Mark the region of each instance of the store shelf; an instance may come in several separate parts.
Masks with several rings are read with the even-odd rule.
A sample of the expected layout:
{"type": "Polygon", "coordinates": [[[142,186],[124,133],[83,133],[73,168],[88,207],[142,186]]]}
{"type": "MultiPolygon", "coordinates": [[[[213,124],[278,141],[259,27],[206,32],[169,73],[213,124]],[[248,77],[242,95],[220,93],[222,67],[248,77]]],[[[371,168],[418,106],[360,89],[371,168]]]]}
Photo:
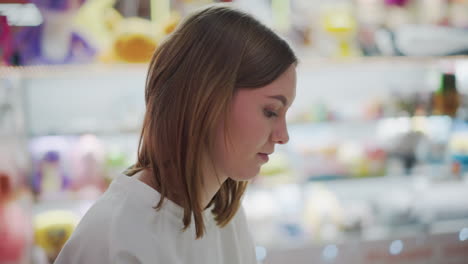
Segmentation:
{"type": "Polygon", "coordinates": [[[328,244],[343,244],[390,240],[457,232],[468,226],[468,190],[468,176],[463,180],[447,179],[443,181],[436,181],[425,175],[414,175],[410,176],[386,176],[382,177],[288,184],[269,188],[264,186],[250,186],[244,204],[251,225],[256,231],[254,236],[258,244],[270,250],[292,249],[306,246],[319,248],[328,244]],[[290,233],[292,226],[296,231],[290,233]]]}
{"type": "Polygon", "coordinates": [[[48,132],[34,133],[27,135],[29,138],[33,138],[47,136],[63,136],[68,137],[79,136],[87,134],[91,134],[96,136],[100,138],[107,138],[130,137],[139,137],[141,131],[137,127],[133,129],[129,129],[125,130],[119,129],[108,129],[104,130],[94,129],[83,129],[61,130],[52,130],[48,132]]]}
{"type": "MultiPolygon", "coordinates": [[[[398,56],[375,56],[361,57],[339,58],[329,58],[308,56],[299,54],[299,66],[307,68],[311,67],[313,68],[327,66],[333,66],[372,65],[415,65],[426,65],[432,63],[463,61],[468,61],[468,55],[450,56],[398,56]]],[[[25,77],[56,77],[61,74],[88,73],[93,74],[112,73],[122,71],[141,71],[146,72],[148,68],[149,64],[145,63],[137,64],[110,64],[97,63],[93,64],[73,65],[52,65],[30,66],[21,66],[15,67],[11,66],[5,67],[0,67],[0,77],[14,73],[18,73],[25,77]]]]}
{"type": "Polygon", "coordinates": [[[113,74],[117,75],[123,72],[127,73],[141,73],[146,74],[149,64],[97,64],[58,65],[51,65],[29,66],[16,66],[0,67],[0,78],[3,77],[13,75],[18,75],[24,78],[49,78],[66,77],[79,75],[82,77],[94,77],[101,74],[113,74]]]}
{"type": "Polygon", "coordinates": [[[392,240],[369,241],[340,243],[336,244],[332,243],[320,246],[316,245],[304,245],[294,248],[289,248],[264,250],[264,255],[263,264],[269,264],[292,263],[298,264],[315,263],[355,264],[388,263],[445,263],[464,264],[468,258],[468,240],[460,234],[468,232],[467,228],[462,228],[455,231],[442,234],[424,234],[392,240]]]}
{"type": "Polygon", "coordinates": [[[398,65],[425,65],[433,63],[444,62],[451,61],[449,62],[459,61],[463,61],[468,60],[468,55],[446,56],[373,56],[361,57],[339,58],[324,58],[307,56],[305,53],[304,56],[300,56],[300,64],[302,64],[306,67],[338,66],[362,65],[369,64],[373,65],[390,64],[395,66],[398,65]]]}

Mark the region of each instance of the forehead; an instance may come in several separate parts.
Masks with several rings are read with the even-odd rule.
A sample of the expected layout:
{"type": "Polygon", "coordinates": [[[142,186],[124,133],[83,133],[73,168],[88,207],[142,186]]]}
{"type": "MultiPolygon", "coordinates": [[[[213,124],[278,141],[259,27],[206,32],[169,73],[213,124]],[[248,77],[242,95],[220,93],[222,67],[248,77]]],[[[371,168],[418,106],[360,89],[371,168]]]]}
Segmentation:
{"type": "Polygon", "coordinates": [[[282,95],[286,98],[288,102],[288,106],[294,101],[296,93],[296,72],[295,67],[296,66],[292,65],[281,75],[275,80],[271,83],[265,86],[259,88],[253,89],[243,89],[238,92],[244,93],[247,98],[254,99],[263,99],[266,97],[278,95],[282,95]]]}

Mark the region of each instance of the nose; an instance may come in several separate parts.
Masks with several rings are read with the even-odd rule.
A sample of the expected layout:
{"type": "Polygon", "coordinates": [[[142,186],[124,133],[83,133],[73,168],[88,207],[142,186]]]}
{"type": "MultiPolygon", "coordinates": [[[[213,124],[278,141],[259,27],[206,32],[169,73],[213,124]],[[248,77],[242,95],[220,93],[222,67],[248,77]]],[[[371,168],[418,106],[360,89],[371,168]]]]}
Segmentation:
{"type": "Polygon", "coordinates": [[[275,129],[272,134],[272,141],[277,144],[286,144],[289,140],[289,136],[287,128],[286,122],[284,119],[275,129]]]}

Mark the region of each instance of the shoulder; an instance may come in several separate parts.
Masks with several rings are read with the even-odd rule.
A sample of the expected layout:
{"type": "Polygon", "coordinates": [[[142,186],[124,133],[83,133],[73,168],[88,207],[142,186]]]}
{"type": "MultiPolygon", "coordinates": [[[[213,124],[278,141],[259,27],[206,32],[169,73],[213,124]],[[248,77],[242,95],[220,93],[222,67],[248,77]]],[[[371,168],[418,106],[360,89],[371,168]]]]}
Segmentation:
{"type": "Polygon", "coordinates": [[[90,208],[65,246],[62,253],[66,260],[58,263],[74,264],[79,263],[119,263],[123,259],[128,259],[125,263],[154,263],[155,259],[167,261],[161,263],[171,263],[171,256],[177,255],[176,246],[182,232],[182,222],[168,210],[157,210],[152,207],[157,204],[158,198],[141,183],[121,177],[120,182],[113,183],[103,196],[90,208]],[[76,261],[71,261],[66,256],[71,256],[76,261]]]}
{"type": "Polygon", "coordinates": [[[234,218],[233,219],[233,224],[238,228],[247,230],[248,229],[248,225],[246,215],[243,206],[240,206],[234,218]]]}
{"type": "Polygon", "coordinates": [[[233,259],[238,259],[242,263],[256,263],[255,249],[255,245],[250,232],[247,221],[246,216],[242,207],[240,207],[235,216],[227,226],[220,228],[221,232],[221,242],[224,246],[224,250],[223,254],[233,259]]]}
{"type": "Polygon", "coordinates": [[[140,257],[147,255],[150,250],[144,246],[145,242],[149,246],[155,244],[154,233],[151,228],[154,217],[158,215],[152,207],[138,202],[138,200],[132,198],[134,190],[125,188],[125,190],[116,185],[111,186],[95,203],[87,212],[65,245],[61,252],[57,263],[61,264],[64,263],[70,264],[81,263],[121,263],[116,260],[128,259],[129,261],[122,263],[147,263],[145,262],[138,262],[140,257]],[[139,256],[139,258],[135,258],[131,256],[139,256]]]}
{"type": "Polygon", "coordinates": [[[241,206],[236,214],[229,224],[224,227],[220,229],[223,235],[224,239],[229,240],[234,240],[234,242],[242,247],[250,248],[253,247],[253,242],[250,230],[249,229],[248,224],[244,210],[241,206]]]}

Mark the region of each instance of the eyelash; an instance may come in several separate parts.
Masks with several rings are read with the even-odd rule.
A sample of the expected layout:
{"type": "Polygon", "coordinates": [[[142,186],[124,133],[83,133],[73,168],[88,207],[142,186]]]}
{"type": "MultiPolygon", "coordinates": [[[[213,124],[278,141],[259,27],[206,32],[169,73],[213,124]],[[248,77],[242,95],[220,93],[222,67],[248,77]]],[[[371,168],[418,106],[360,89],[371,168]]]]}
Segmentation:
{"type": "Polygon", "coordinates": [[[273,111],[269,110],[264,110],[264,114],[267,118],[271,118],[276,117],[279,115],[273,111]]]}

